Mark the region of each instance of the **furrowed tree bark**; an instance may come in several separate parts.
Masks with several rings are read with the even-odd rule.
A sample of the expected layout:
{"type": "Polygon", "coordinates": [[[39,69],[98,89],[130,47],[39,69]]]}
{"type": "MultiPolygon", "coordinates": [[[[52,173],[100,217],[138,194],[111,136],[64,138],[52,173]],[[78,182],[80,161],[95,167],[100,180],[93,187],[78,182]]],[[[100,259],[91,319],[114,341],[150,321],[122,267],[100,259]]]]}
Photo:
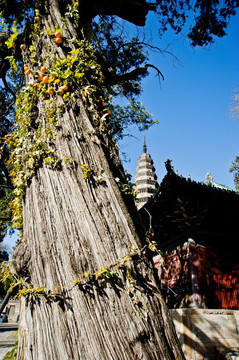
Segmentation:
{"type": "MultiPolygon", "coordinates": [[[[65,106],[63,101],[58,100],[64,109],[57,119],[58,129],[54,144],[57,153],[62,160],[66,157],[74,159],[76,164],[66,164],[62,161],[62,169],[54,170],[43,164],[37,171],[27,188],[23,206],[24,212],[23,239],[16,248],[13,257],[13,265],[17,274],[24,277],[32,288],[46,287],[49,292],[59,286],[60,295],[55,296],[54,300],[43,295],[22,296],[19,329],[18,360],[94,359],[98,360],[175,359],[184,359],[172,322],[147,260],[142,256],[127,262],[127,266],[118,277],[107,280],[90,282],[86,285],[72,285],[74,280],[81,274],[89,271],[94,274],[102,268],[117,264],[129,253],[129,245],[139,249],[143,245],[135,214],[132,215],[115,179],[120,173],[117,154],[105,136],[97,134],[91,114],[80,97],[75,100],[72,108],[65,106]],[[86,164],[104,179],[102,183],[95,181],[94,175],[88,179],[83,179],[83,171],[78,164],[86,164]],[[129,270],[134,280],[126,275],[129,270]]],[[[45,28],[61,27],[61,14],[56,0],[49,2],[48,12],[42,19],[45,28]]],[[[69,20],[63,32],[65,38],[79,37],[69,20]]],[[[37,105],[39,112],[38,121],[45,122],[44,101],[40,100],[37,105]]],[[[39,59],[47,56],[46,50],[50,38],[45,36],[39,59]]],[[[61,57],[66,56],[61,47],[55,45],[54,51],[61,57]]]]}

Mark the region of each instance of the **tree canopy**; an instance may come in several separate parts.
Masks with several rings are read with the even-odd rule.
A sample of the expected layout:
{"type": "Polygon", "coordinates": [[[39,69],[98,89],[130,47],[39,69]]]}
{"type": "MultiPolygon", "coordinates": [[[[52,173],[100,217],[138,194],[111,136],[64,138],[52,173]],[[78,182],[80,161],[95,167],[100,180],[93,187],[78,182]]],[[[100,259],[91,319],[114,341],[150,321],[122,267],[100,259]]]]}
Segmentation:
{"type": "MultiPolygon", "coordinates": [[[[138,110],[138,118],[135,112],[132,121],[139,122],[141,106],[139,102],[135,104],[135,97],[141,93],[142,89],[140,83],[142,78],[146,76],[150,67],[154,67],[158,75],[162,75],[159,70],[155,68],[154,64],[147,64],[147,48],[142,40],[137,36],[132,39],[127,37],[122,26],[118,21],[116,15],[137,25],[143,26],[149,11],[157,12],[159,24],[159,34],[161,35],[171,27],[176,33],[184,31],[193,47],[207,45],[213,42],[215,38],[226,35],[226,28],[230,19],[236,12],[238,1],[226,1],[202,0],[194,1],[186,0],[177,2],[157,0],[149,3],[144,0],[133,1],[127,0],[119,0],[115,2],[107,0],[101,1],[91,0],[70,1],[60,0],[62,15],[66,14],[75,18],[78,26],[82,23],[96,52],[97,58],[101,66],[109,92],[112,96],[123,95],[134,101],[135,106],[138,110]],[[81,14],[78,18],[77,13],[81,14]]],[[[29,37],[32,30],[31,24],[35,14],[35,9],[41,9],[41,1],[29,0],[13,0],[7,1],[3,0],[0,5],[1,27],[2,31],[0,39],[1,55],[0,77],[10,93],[12,87],[6,80],[9,69],[16,71],[16,62],[22,67],[22,55],[21,44],[29,45],[32,41],[29,37]]],[[[150,126],[152,123],[150,115],[143,110],[145,125],[150,126]]],[[[118,132],[122,135],[121,128],[117,123],[118,132]]],[[[116,121],[112,114],[111,121],[116,121]]]]}
{"type": "MultiPolygon", "coordinates": [[[[143,26],[149,11],[157,12],[159,24],[159,34],[161,35],[171,27],[177,33],[185,30],[192,46],[201,46],[211,44],[216,37],[226,36],[226,29],[231,16],[235,15],[238,5],[238,1],[228,1],[202,0],[194,1],[186,0],[177,2],[171,1],[163,1],[157,0],[148,4],[145,0],[132,1],[128,0],[119,0],[115,2],[104,0],[99,2],[95,0],[86,1],[82,0],[69,2],[65,0],[60,0],[62,15],[66,14],[75,18],[78,26],[82,23],[95,49],[107,83],[110,87],[116,86],[113,92],[114,95],[120,92],[127,96],[140,94],[139,82],[148,73],[146,50],[145,44],[136,37],[130,40],[125,35],[121,24],[118,24],[115,14],[139,26],[143,26]],[[81,14],[78,18],[77,13],[81,14]]],[[[32,29],[31,23],[33,19],[35,9],[41,9],[41,1],[27,0],[28,1],[14,0],[7,1],[3,0],[0,6],[1,26],[2,30],[1,37],[1,61],[0,76],[5,83],[7,69],[13,64],[12,55],[15,61],[22,61],[20,44],[30,45],[31,40],[28,39],[32,29]]]]}
{"type": "Polygon", "coordinates": [[[237,191],[238,190],[239,192],[239,156],[236,156],[234,160],[230,169],[230,173],[231,172],[233,173],[234,183],[237,191]]]}
{"type": "MultiPolygon", "coordinates": [[[[102,70],[109,94],[111,99],[117,96],[125,96],[137,111],[130,112],[131,118],[127,117],[127,121],[124,115],[128,112],[123,110],[125,121],[118,122],[119,115],[115,118],[112,112],[110,120],[115,131],[121,136],[124,128],[128,121],[142,124],[144,122],[143,128],[150,126],[153,122],[150,116],[135,98],[142,92],[141,81],[147,75],[150,68],[157,72],[158,76],[163,76],[155,65],[147,63],[147,46],[137,34],[133,39],[126,35],[116,15],[131,22],[136,25],[143,26],[149,11],[157,12],[159,24],[159,34],[161,35],[171,27],[176,33],[184,31],[193,47],[207,45],[213,42],[215,38],[226,35],[226,28],[230,19],[236,12],[238,1],[226,1],[202,0],[194,1],[186,0],[177,2],[157,0],[149,3],[144,0],[131,1],[127,0],[119,0],[115,2],[107,0],[100,1],[92,0],[86,1],[82,0],[72,1],[60,0],[61,13],[74,18],[78,27],[83,23],[84,30],[91,42],[102,70]]],[[[3,0],[0,5],[1,28],[2,32],[0,39],[1,56],[0,77],[9,93],[13,95],[14,91],[9,80],[9,71],[15,71],[23,67],[21,45],[29,46],[32,42],[31,34],[33,27],[32,22],[35,16],[40,22],[40,18],[35,11],[41,11],[41,1],[29,0],[13,0],[7,1],[3,0]]]]}

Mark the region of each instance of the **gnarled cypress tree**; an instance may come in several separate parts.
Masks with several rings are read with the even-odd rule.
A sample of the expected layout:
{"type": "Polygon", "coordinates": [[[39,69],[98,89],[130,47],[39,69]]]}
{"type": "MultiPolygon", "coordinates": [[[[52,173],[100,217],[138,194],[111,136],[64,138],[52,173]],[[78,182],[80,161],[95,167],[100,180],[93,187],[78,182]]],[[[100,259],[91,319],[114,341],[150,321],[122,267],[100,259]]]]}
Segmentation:
{"type": "MultiPolygon", "coordinates": [[[[118,156],[116,144],[112,136],[115,127],[110,100],[116,88],[127,96],[137,93],[137,81],[146,74],[149,67],[145,58],[135,57],[135,69],[130,65],[123,67],[117,59],[113,42],[107,55],[107,42],[100,43],[91,20],[97,16],[118,16],[139,26],[143,25],[150,6],[143,0],[96,1],[90,0],[68,1],[64,0],[34,1],[29,0],[19,5],[19,0],[12,0],[2,4],[1,16],[6,18],[5,28],[9,35],[2,47],[6,54],[2,66],[1,77],[5,79],[8,63],[14,72],[18,61],[23,60],[26,82],[16,100],[16,128],[8,137],[7,143],[11,150],[10,166],[14,187],[15,198],[12,204],[15,227],[23,227],[23,236],[14,253],[13,260],[14,273],[22,287],[20,291],[21,307],[18,359],[184,359],[169,314],[156,283],[147,255],[154,247],[149,234],[146,240],[142,233],[135,209],[118,156]],[[10,33],[6,26],[14,20],[10,33]],[[21,32],[20,23],[26,28],[21,32]],[[26,18],[32,19],[32,25],[26,18]]],[[[166,16],[166,5],[161,4],[162,18],[166,16]]],[[[131,50],[135,51],[138,45],[137,40],[131,50]]]]}

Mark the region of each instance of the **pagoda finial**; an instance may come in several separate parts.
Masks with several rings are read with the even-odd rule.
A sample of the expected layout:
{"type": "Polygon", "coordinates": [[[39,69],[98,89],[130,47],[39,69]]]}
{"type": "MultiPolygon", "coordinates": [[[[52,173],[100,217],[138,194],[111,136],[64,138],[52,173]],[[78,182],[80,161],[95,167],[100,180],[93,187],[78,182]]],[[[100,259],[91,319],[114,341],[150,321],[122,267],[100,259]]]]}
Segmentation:
{"type": "Polygon", "coordinates": [[[146,139],[144,135],[144,141],[143,152],[146,153],[147,151],[146,143],[146,139]]]}

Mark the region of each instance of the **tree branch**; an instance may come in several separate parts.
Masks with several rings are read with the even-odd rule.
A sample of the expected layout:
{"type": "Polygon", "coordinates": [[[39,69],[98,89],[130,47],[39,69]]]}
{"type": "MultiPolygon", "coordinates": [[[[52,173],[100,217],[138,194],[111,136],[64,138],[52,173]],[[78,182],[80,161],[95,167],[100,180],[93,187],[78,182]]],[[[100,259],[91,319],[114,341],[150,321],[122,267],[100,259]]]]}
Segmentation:
{"type": "Polygon", "coordinates": [[[10,68],[10,64],[8,60],[6,60],[6,57],[11,55],[12,54],[12,50],[7,49],[5,42],[8,39],[9,35],[3,32],[1,32],[0,35],[0,52],[1,56],[0,69],[0,79],[2,79],[4,85],[7,91],[11,93],[15,100],[16,98],[16,97],[14,93],[10,88],[6,80],[6,74],[7,72],[10,68]]]}
{"type": "Polygon", "coordinates": [[[147,4],[145,0],[84,0],[79,0],[79,13],[81,17],[81,22],[87,23],[97,15],[116,15],[136,25],[141,26],[145,25],[146,18],[148,11],[152,9],[152,4],[147,4]]]}
{"type": "Polygon", "coordinates": [[[9,221],[9,223],[12,219],[10,215],[9,217],[0,217],[0,221],[9,221]]]}
{"type": "MultiPolygon", "coordinates": [[[[5,42],[6,42],[9,37],[9,34],[4,32],[0,32],[0,78],[2,81],[7,91],[10,92],[13,97],[15,103],[16,99],[16,95],[15,93],[10,87],[7,82],[6,78],[7,72],[10,68],[10,64],[8,60],[7,59],[8,56],[10,56],[14,55],[16,61],[22,60],[22,56],[20,48],[20,44],[29,42],[31,40],[26,40],[29,32],[30,26],[31,25],[29,21],[28,21],[25,26],[24,30],[18,36],[15,42],[15,48],[8,49],[5,42]]],[[[11,104],[10,107],[12,106],[11,104]]]]}
{"type": "Polygon", "coordinates": [[[2,186],[10,189],[13,189],[13,186],[12,181],[10,177],[9,172],[5,164],[4,159],[4,157],[6,145],[5,143],[2,148],[0,150],[0,167],[5,177],[6,183],[5,187],[4,185],[2,186]]]}
{"type": "Polygon", "coordinates": [[[156,66],[149,64],[147,64],[143,67],[141,67],[133,70],[124,74],[120,75],[113,75],[110,73],[107,74],[106,79],[108,85],[113,85],[120,84],[126,81],[133,80],[137,79],[138,76],[142,76],[145,75],[149,67],[150,67],[156,70],[157,71],[157,75],[155,76],[161,77],[164,81],[164,76],[156,66]]]}
{"type": "Polygon", "coordinates": [[[1,78],[5,87],[8,92],[10,92],[14,99],[14,104],[16,100],[16,95],[13,91],[9,86],[6,80],[6,76],[2,76],[2,75],[1,73],[1,78]]]}
{"type": "MultiPolygon", "coordinates": [[[[149,48],[151,50],[157,53],[157,52],[161,54],[162,55],[166,54],[171,56],[176,62],[180,63],[180,61],[177,57],[177,56],[172,53],[171,51],[167,50],[168,46],[164,49],[162,49],[156,46],[154,46],[146,42],[142,41],[138,41],[134,43],[136,44],[134,45],[142,45],[149,48]]],[[[121,50],[120,49],[132,44],[129,42],[127,42],[118,47],[117,50],[121,50]]]]}

